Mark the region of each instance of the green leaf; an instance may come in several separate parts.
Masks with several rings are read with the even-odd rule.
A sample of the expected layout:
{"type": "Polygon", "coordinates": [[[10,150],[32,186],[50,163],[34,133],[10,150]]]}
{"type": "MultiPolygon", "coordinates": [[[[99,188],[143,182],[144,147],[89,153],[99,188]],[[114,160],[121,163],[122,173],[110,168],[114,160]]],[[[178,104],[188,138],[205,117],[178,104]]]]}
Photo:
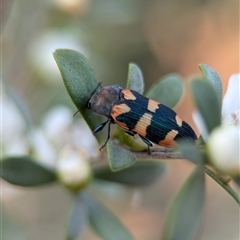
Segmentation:
{"type": "Polygon", "coordinates": [[[127,229],[123,226],[119,219],[108,209],[102,204],[89,196],[88,200],[89,212],[89,217],[90,223],[93,228],[100,237],[105,240],[114,240],[112,239],[121,240],[132,240],[134,239],[127,229]]]}
{"type": "Polygon", "coordinates": [[[203,165],[205,162],[205,156],[202,150],[193,143],[180,142],[179,144],[179,148],[182,153],[183,157],[198,165],[204,166],[203,165]]]}
{"type": "Polygon", "coordinates": [[[98,86],[98,82],[93,68],[88,60],[85,56],[78,52],[73,50],[65,49],[57,49],[53,55],[55,59],[61,73],[65,85],[70,96],[75,104],[79,108],[84,107],[94,89],[98,86]]]}
{"type": "Polygon", "coordinates": [[[216,127],[220,125],[221,121],[221,107],[218,100],[216,93],[211,83],[204,79],[193,79],[190,84],[195,102],[196,106],[201,114],[205,123],[207,131],[209,133],[216,127]]]}
{"type": "Polygon", "coordinates": [[[164,76],[157,82],[157,83],[150,88],[146,94],[147,97],[155,100],[169,107],[170,108],[174,108],[180,100],[183,94],[184,88],[184,86],[182,80],[180,76],[176,74],[169,74],[164,76]]]}
{"type": "Polygon", "coordinates": [[[36,186],[52,182],[56,180],[56,174],[52,171],[41,165],[29,157],[27,156],[23,156],[19,157],[9,157],[0,161],[0,177],[12,184],[23,186],[36,186]]]}
{"type": "Polygon", "coordinates": [[[113,138],[116,138],[121,144],[121,145],[130,147],[132,151],[147,151],[147,146],[140,138],[136,139],[128,134],[123,130],[120,128],[116,128],[113,135],[113,138]]]}
{"type": "Polygon", "coordinates": [[[83,229],[87,220],[88,215],[87,206],[84,196],[84,192],[80,192],[77,196],[74,204],[71,210],[68,224],[67,233],[67,238],[68,240],[72,240],[77,239],[78,236],[83,229]]]}
{"type": "Polygon", "coordinates": [[[107,146],[109,165],[112,171],[118,171],[128,167],[132,165],[136,160],[136,158],[134,154],[130,151],[124,148],[117,144],[113,141],[110,140],[107,145],[107,146]]]}
{"type": "Polygon", "coordinates": [[[222,81],[220,77],[216,71],[212,68],[209,66],[205,64],[199,64],[199,68],[201,71],[204,78],[205,78],[213,85],[214,89],[216,92],[217,97],[219,101],[219,104],[222,105],[222,91],[223,93],[222,81]]]}
{"type": "Polygon", "coordinates": [[[130,62],[128,71],[127,88],[134,90],[140,93],[141,94],[143,94],[144,90],[144,80],[143,75],[141,69],[135,64],[130,62]]]}
{"type": "Polygon", "coordinates": [[[112,182],[133,186],[144,186],[152,183],[162,176],[165,170],[165,165],[159,162],[151,161],[139,161],[134,164],[134,165],[129,167],[129,168],[116,172],[112,172],[109,168],[100,169],[99,171],[95,172],[95,178],[112,182]]]}
{"type": "MultiPolygon", "coordinates": [[[[80,111],[82,115],[92,130],[95,129],[96,125],[97,125],[103,121],[101,117],[88,110],[84,107],[91,96],[91,95],[98,85],[98,81],[92,66],[86,57],[80,53],[76,51],[67,49],[57,49],[53,55],[55,60],[61,73],[62,78],[69,95],[76,106],[80,111]]],[[[97,136],[102,136],[98,134],[97,136]]]]}
{"type": "Polygon", "coordinates": [[[191,240],[196,239],[197,234],[198,234],[203,212],[205,197],[205,182],[204,167],[197,167],[188,179],[176,197],[168,210],[164,225],[163,227],[162,240],[191,240]]]}

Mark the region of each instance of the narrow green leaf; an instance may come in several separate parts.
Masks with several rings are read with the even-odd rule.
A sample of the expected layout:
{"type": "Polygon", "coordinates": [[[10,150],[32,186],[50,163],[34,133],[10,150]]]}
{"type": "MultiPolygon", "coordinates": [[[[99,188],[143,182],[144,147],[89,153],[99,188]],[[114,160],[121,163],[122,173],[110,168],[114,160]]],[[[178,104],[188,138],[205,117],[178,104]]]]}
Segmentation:
{"type": "Polygon", "coordinates": [[[61,73],[65,85],[70,96],[75,104],[79,108],[84,107],[94,89],[97,87],[98,83],[95,73],[92,66],[86,57],[80,53],[76,51],[68,49],[57,49],[53,55],[55,59],[61,73]]]}
{"type": "MultiPolygon", "coordinates": [[[[98,85],[98,81],[92,66],[86,57],[80,53],[76,51],[67,49],[57,49],[53,55],[55,60],[61,73],[62,78],[69,95],[76,106],[80,111],[82,115],[92,130],[96,127],[96,125],[103,121],[101,117],[88,110],[84,107],[89,99],[91,95],[98,85]]],[[[97,137],[102,136],[98,134],[97,137]]]]}
{"type": "Polygon", "coordinates": [[[182,80],[180,76],[176,74],[169,74],[164,76],[159,80],[159,81],[150,88],[146,94],[147,97],[155,100],[171,108],[175,107],[182,97],[184,89],[184,86],[182,80]]]}
{"type": "Polygon", "coordinates": [[[134,165],[122,170],[117,172],[113,172],[107,167],[103,169],[98,170],[95,174],[94,176],[99,179],[122,184],[133,186],[144,186],[152,183],[162,176],[165,170],[165,165],[159,162],[148,160],[150,161],[137,161],[134,165]]]}
{"type": "Polygon", "coordinates": [[[205,123],[208,133],[209,133],[216,127],[220,125],[221,121],[221,107],[218,100],[216,93],[211,83],[204,79],[193,79],[190,84],[192,91],[196,106],[201,114],[205,123]]]}
{"type": "Polygon", "coordinates": [[[67,238],[68,240],[72,240],[76,239],[83,229],[87,220],[88,215],[87,206],[84,196],[83,197],[84,193],[83,192],[79,192],[79,193],[77,196],[73,206],[71,210],[68,224],[67,233],[67,238]]]}
{"type": "Polygon", "coordinates": [[[89,217],[90,223],[93,228],[100,237],[104,240],[114,240],[112,239],[121,240],[132,240],[134,239],[127,229],[126,229],[117,217],[108,209],[102,204],[96,200],[92,198],[89,197],[88,199],[89,213],[89,217]]]}
{"type": "Polygon", "coordinates": [[[219,101],[219,104],[222,105],[222,91],[223,93],[222,81],[219,75],[214,69],[209,66],[205,64],[199,64],[199,68],[201,71],[204,78],[205,78],[213,85],[214,89],[216,92],[217,97],[219,101]]]}
{"type": "Polygon", "coordinates": [[[22,156],[20,157],[9,157],[0,161],[0,177],[1,177],[5,180],[13,184],[23,186],[35,186],[44,184],[52,182],[56,180],[56,174],[52,171],[41,165],[29,157],[27,156],[22,156]]]}
{"type": "Polygon", "coordinates": [[[110,140],[107,145],[107,146],[109,165],[112,171],[118,171],[128,167],[132,165],[136,160],[136,158],[134,154],[130,151],[124,148],[117,144],[113,141],[110,140]]]}
{"type": "Polygon", "coordinates": [[[179,144],[179,148],[182,153],[183,157],[198,165],[204,166],[202,165],[206,162],[204,153],[203,152],[200,148],[192,143],[180,142],[179,144]]]}
{"type": "Polygon", "coordinates": [[[144,90],[144,80],[143,75],[141,69],[138,67],[139,66],[133,63],[131,63],[130,62],[128,71],[127,88],[134,90],[140,93],[141,94],[143,94],[144,90]]]}
{"type": "Polygon", "coordinates": [[[196,239],[199,229],[203,213],[204,204],[205,198],[205,182],[204,167],[197,167],[188,179],[176,197],[168,210],[164,225],[163,227],[162,240],[191,240],[196,239]]]}
{"type": "Polygon", "coordinates": [[[147,146],[140,138],[136,139],[128,134],[123,130],[120,128],[116,128],[116,129],[114,133],[113,138],[116,138],[121,144],[121,145],[125,146],[130,147],[132,151],[147,151],[147,146]]]}

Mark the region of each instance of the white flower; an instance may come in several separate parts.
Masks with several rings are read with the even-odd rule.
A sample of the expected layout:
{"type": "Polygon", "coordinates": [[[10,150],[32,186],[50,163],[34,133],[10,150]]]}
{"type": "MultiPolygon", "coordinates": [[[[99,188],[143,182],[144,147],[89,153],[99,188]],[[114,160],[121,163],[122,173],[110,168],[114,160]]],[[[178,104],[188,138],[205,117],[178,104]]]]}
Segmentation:
{"type": "MultiPolygon", "coordinates": [[[[228,87],[225,95],[223,99],[222,110],[222,124],[225,125],[234,125],[239,126],[240,106],[240,74],[235,74],[230,77],[228,84],[228,87]]],[[[199,111],[197,110],[193,112],[193,118],[195,123],[204,139],[205,140],[207,141],[208,137],[208,132],[204,121],[199,111]]]]}
{"type": "Polygon", "coordinates": [[[240,148],[239,144],[240,144],[239,134],[240,136],[239,128],[233,125],[228,126],[223,125],[213,130],[209,137],[207,147],[210,160],[217,170],[222,173],[232,176],[240,176],[240,160],[239,158],[240,154],[239,150],[240,148]]]}
{"type": "Polygon", "coordinates": [[[201,135],[205,141],[207,140],[208,136],[208,131],[205,123],[203,118],[202,117],[201,113],[197,110],[194,110],[193,114],[192,115],[194,121],[199,131],[200,131],[201,135]]]}
{"type": "Polygon", "coordinates": [[[90,180],[92,175],[91,168],[86,155],[83,151],[77,151],[71,148],[66,148],[60,153],[60,157],[57,166],[57,172],[60,182],[67,187],[73,190],[78,190],[84,187],[90,180]]]}
{"type": "Polygon", "coordinates": [[[230,77],[228,84],[228,87],[225,95],[223,99],[222,110],[222,124],[211,132],[209,136],[208,135],[205,124],[199,112],[194,113],[193,117],[196,124],[201,132],[203,137],[207,144],[208,153],[212,164],[216,169],[222,173],[227,174],[231,176],[240,176],[240,157],[239,153],[240,145],[239,147],[240,137],[239,125],[240,113],[240,74],[235,74],[230,77]]]}
{"type": "Polygon", "coordinates": [[[47,138],[42,129],[40,128],[36,128],[32,129],[29,135],[30,135],[30,139],[32,147],[32,154],[35,159],[45,165],[51,168],[55,168],[56,162],[56,150],[47,138]]]}
{"type": "Polygon", "coordinates": [[[43,80],[45,80],[50,84],[60,84],[59,77],[59,70],[55,61],[52,54],[55,50],[59,48],[63,49],[66,48],[70,49],[74,49],[82,53],[86,56],[90,55],[88,51],[84,44],[80,42],[78,37],[71,32],[73,31],[65,30],[59,30],[51,29],[48,31],[42,31],[37,34],[35,39],[30,45],[28,54],[29,56],[29,60],[32,65],[37,72],[41,75],[43,80]]]}
{"type": "Polygon", "coordinates": [[[68,145],[74,148],[79,149],[84,149],[87,154],[92,158],[96,158],[99,154],[97,141],[92,132],[85,121],[77,116],[73,119],[73,114],[69,108],[65,106],[58,106],[49,110],[45,116],[42,122],[42,128],[46,136],[50,141],[57,149],[61,149],[64,146],[68,145]],[[72,120],[76,120],[75,122],[72,120]]]}
{"type": "Polygon", "coordinates": [[[5,94],[3,97],[2,112],[3,117],[2,122],[2,129],[3,153],[4,157],[14,155],[27,155],[30,153],[33,158],[45,165],[51,168],[55,168],[56,166],[59,150],[66,146],[71,146],[72,149],[84,149],[88,158],[94,159],[99,155],[97,141],[85,121],[81,118],[77,117],[73,118],[73,113],[70,108],[62,105],[51,108],[44,116],[41,125],[37,126],[27,124],[13,100],[5,94]]]}
{"type": "Polygon", "coordinates": [[[240,106],[240,74],[235,74],[231,76],[228,83],[228,87],[225,95],[223,100],[222,111],[222,123],[225,125],[234,125],[239,126],[240,106]]]}
{"type": "Polygon", "coordinates": [[[47,112],[42,121],[42,128],[44,132],[44,133],[51,142],[55,142],[57,141],[63,143],[66,136],[66,132],[70,132],[69,131],[70,128],[73,123],[73,113],[68,107],[61,105],[53,107],[47,112]]]}

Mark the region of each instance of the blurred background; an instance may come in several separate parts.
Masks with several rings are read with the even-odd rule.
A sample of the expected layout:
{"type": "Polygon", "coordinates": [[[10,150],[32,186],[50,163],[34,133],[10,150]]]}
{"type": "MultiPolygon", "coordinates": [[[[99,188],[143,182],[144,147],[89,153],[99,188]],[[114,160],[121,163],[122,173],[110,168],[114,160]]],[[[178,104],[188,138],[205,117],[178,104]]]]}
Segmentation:
{"type": "MultiPolygon", "coordinates": [[[[235,0],[224,1],[210,0],[148,0],[111,0],[51,0],[47,1],[27,0],[1,0],[1,76],[3,81],[2,88],[2,126],[3,156],[31,153],[33,145],[40,158],[46,163],[53,166],[58,154],[59,146],[66,144],[74,138],[77,146],[97,150],[97,144],[78,114],[73,120],[72,115],[76,110],[66,91],[52,53],[59,48],[67,48],[79,51],[90,60],[100,81],[105,85],[119,84],[125,87],[129,62],[136,62],[142,69],[147,89],[163,75],[174,72],[181,74],[186,84],[186,95],[176,111],[195,128],[191,116],[193,108],[187,82],[191,76],[200,76],[198,63],[206,63],[216,70],[222,79],[225,92],[230,75],[239,72],[239,1],[235,0]],[[28,127],[33,128],[34,141],[29,141],[28,127]],[[81,139],[83,133],[87,136],[84,143],[81,139]],[[59,140],[60,135],[65,139],[59,140]]],[[[1,180],[2,225],[3,239],[34,240],[43,239],[47,240],[64,239],[67,218],[72,196],[62,187],[54,185],[33,189],[17,188],[1,180]]],[[[151,186],[139,189],[124,188],[118,185],[96,185],[96,194],[124,223],[138,240],[154,240],[160,238],[164,215],[169,202],[189,175],[193,168],[192,164],[185,161],[165,160],[167,170],[164,177],[151,186]]],[[[207,200],[202,228],[198,238],[202,240],[235,240],[239,239],[239,209],[231,197],[213,181],[207,177],[207,200]]],[[[87,227],[79,238],[94,240],[100,239],[87,227]]]]}

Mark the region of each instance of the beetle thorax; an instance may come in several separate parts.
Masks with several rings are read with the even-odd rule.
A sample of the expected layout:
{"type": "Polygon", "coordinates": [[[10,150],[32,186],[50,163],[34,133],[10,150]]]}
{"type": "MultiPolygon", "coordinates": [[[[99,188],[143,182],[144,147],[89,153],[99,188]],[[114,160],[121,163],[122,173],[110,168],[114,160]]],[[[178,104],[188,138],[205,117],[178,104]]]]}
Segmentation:
{"type": "Polygon", "coordinates": [[[102,115],[108,117],[109,117],[111,110],[115,103],[119,100],[119,96],[120,92],[122,89],[123,88],[118,85],[114,85],[112,86],[108,86],[96,91],[92,96],[88,103],[88,108],[92,110],[94,112],[100,115],[102,115]]]}

